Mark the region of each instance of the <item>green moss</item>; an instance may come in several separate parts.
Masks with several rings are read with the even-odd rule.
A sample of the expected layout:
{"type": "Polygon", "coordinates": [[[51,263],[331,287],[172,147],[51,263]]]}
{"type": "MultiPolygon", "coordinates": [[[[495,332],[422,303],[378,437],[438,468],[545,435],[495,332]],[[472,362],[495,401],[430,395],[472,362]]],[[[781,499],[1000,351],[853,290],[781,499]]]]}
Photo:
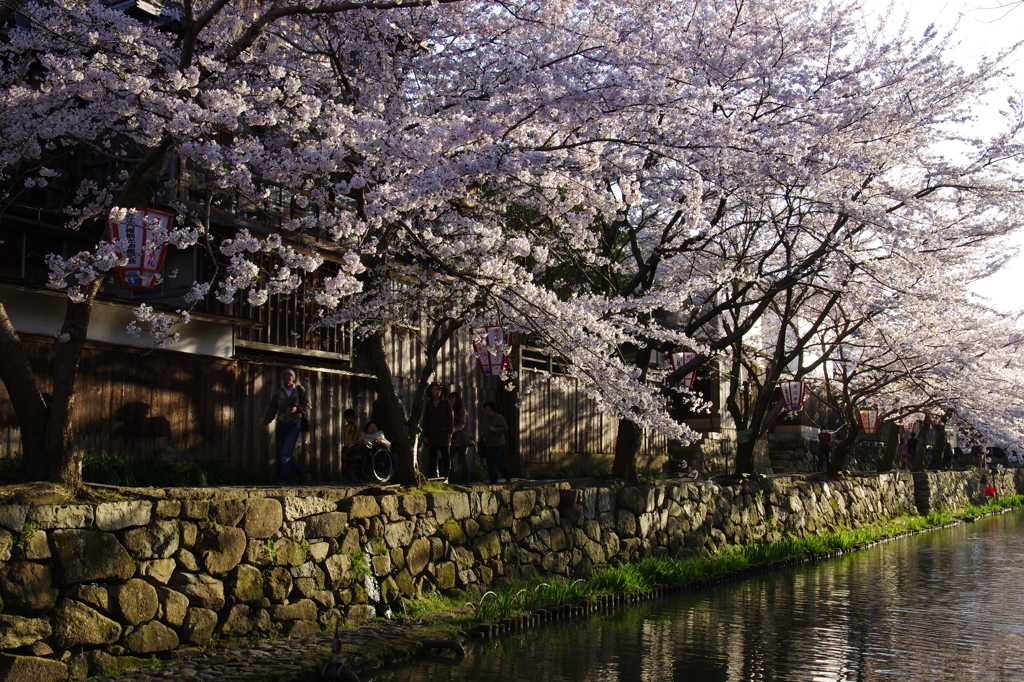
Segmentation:
{"type": "MultiPolygon", "coordinates": [[[[353,580],[360,583],[368,574],[369,570],[367,557],[364,552],[357,550],[349,555],[351,560],[351,572],[353,580]]],[[[342,552],[343,556],[348,553],[342,552]]]]}
{"type": "Polygon", "coordinates": [[[272,562],[276,564],[278,557],[278,552],[276,547],[273,541],[269,538],[265,541],[264,545],[267,550],[272,562]]]}
{"type": "Polygon", "coordinates": [[[400,496],[407,495],[420,495],[436,493],[458,492],[452,486],[441,481],[428,481],[421,486],[405,488],[395,493],[400,496]]]}
{"type": "Polygon", "coordinates": [[[13,535],[12,542],[13,546],[23,550],[38,531],[42,530],[36,524],[30,523],[24,523],[21,529],[17,531],[13,535]]]}
{"type": "Polygon", "coordinates": [[[122,672],[126,670],[144,667],[157,667],[161,665],[161,661],[155,657],[143,658],[128,655],[116,657],[116,662],[105,671],[105,674],[110,674],[122,672]]]}

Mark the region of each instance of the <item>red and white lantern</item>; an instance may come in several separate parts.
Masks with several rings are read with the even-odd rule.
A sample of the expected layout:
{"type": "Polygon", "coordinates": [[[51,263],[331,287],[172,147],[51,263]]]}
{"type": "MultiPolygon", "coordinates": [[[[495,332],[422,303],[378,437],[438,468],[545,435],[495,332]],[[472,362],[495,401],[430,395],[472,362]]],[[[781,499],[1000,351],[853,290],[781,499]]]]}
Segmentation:
{"type": "Polygon", "coordinates": [[[879,411],[875,408],[859,409],[859,416],[861,427],[866,434],[873,434],[877,431],[879,411]]]}
{"type": "Polygon", "coordinates": [[[474,349],[483,376],[499,376],[508,364],[508,357],[507,350],[511,345],[511,332],[505,332],[501,326],[472,327],[471,333],[474,349]]]}
{"type": "MultiPolygon", "coordinates": [[[[670,354],[670,360],[674,371],[696,358],[697,353],[689,352],[678,352],[670,354]]],[[[696,369],[694,371],[684,376],[679,385],[687,389],[691,389],[695,381],[696,373],[696,369]]]]}
{"type": "Polygon", "coordinates": [[[803,408],[806,387],[804,381],[784,381],[779,383],[786,409],[792,412],[798,412],[803,408]]]}
{"type": "Polygon", "coordinates": [[[130,290],[151,290],[158,282],[167,250],[166,237],[170,230],[173,222],[173,214],[151,209],[112,209],[108,214],[106,226],[108,240],[121,246],[117,251],[119,258],[126,260],[127,264],[114,267],[121,287],[130,290]],[[162,239],[158,238],[158,233],[163,235],[162,239]]]}

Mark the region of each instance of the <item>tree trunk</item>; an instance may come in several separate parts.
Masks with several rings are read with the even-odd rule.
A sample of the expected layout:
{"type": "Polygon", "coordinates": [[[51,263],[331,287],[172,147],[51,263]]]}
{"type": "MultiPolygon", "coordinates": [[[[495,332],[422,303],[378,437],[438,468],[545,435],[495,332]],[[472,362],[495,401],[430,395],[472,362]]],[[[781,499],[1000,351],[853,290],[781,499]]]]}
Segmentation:
{"type": "Polygon", "coordinates": [[[737,442],[736,455],[736,463],[735,474],[740,475],[746,473],[753,473],[754,469],[754,458],[757,440],[752,433],[749,439],[745,442],[737,442]]]}
{"type": "Polygon", "coordinates": [[[927,419],[920,420],[921,428],[917,436],[917,445],[914,453],[909,453],[912,459],[911,471],[917,472],[925,470],[925,454],[927,450],[927,440],[931,425],[927,419]]]}
{"type": "Polygon", "coordinates": [[[942,470],[943,453],[946,442],[945,432],[946,428],[944,423],[935,425],[935,445],[932,449],[931,454],[930,463],[928,467],[931,470],[942,470]]]}
{"type": "MultiPolygon", "coordinates": [[[[640,426],[631,420],[624,418],[618,419],[613,468],[613,474],[629,485],[635,485],[638,481],[636,462],[643,442],[643,432],[640,426]]],[[[640,371],[639,381],[646,381],[652,352],[648,346],[638,349],[634,363],[640,371]]]]}
{"type": "Polygon", "coordinates": [[[2,377],[18,416],[23,445],[21,474],[25,480],[58,482],[75,492],[82,485],[81,456],[74,448],[72,419],[76,395],[78,370],[95,298],[102,282],[101,276],[84,288],[82,302],[67,300],[64,322],[55,347],[52,369],[52,394],[47,402],[41,394],[37,380],[24,352],[20,340],[4,310],[0,322],[0,341],[5,357],[0,364],[3,368],[2,377]]]}
{"type": "MultiPolygon", "coordinates": [[[[746,430],[750,431],[749,441],[742,443],[737,443],[736,468],[735,475],[750,474],[755,473],[755,458],[757,443],[777,417],[781,414],[783,407],[782,402],[777,402],[773,407],[770,403],[772,392],[766,392],[759,395],[755,400],[749,421],[746,424],[746,430]]],[[[737,434],[743,422],[737,421],[737,434]]]]}
{"type": "MultiPolygon", "coordinates": [[[[504,384],[504,394],[506,398],[505,409],[505,415],[509,428],[506,435],[507,441],[506,453],[511,471],[518,476],[522,476],[524,470],[522,462],[521,439],[521,434],[520,385],[519,381],[514,380],[504,384]]],[[[512,366],[515,371],[517,377],[522,377],[521,347],[517,344],[513,346],[511,357],[512,366]]]]}
{"type": "Polygon", "coordinates": [[[827,469],[829,476],[836,477],[843,469],[847,461],[855,450],[857,445],[863,440],[864,433],[857,422],[853,426],[847,429],[847,434],[839,443],[833,447],[827,469]]]}
{"type": "Polygon", "coordinates": [[[398,482],[411,486],[425,484],[425,479],[418,469],[416,461],[416,439],[419,433],[419,420],[409,420],[395,387],[387,356],[384,333],[372,334],[368,339],[375,371],[377,395],[382,399],[389,422],[392,426],[393,433],[391,441],[392,452],[398,457],[398,482]]]}
{"type": "Polygon", "coordinates": [[[22,345],[20,337],[13,326],[2,302],[0,302],[0,377],[6,389],[14,410],[21,433],[22,453],[22,474],[26,475],[26,464],[42,459],[46,432],[47,417],[49,408],[39,388],[37,379],[22,345]]]}
{"type": "Polygon", "coordinates": [[[613,474],[628,485],[634,485],[638,483],[636,460],[642,444],[642,430],[639,425],[631,420],[620,418],[618,421],[615,448],[615,456],[613,466],[613,474]]]}
{"type": "Polygon", "coordinates": [[[899,444],[900,430],[899,425],[891,422],[888,426],[888,432],[883,456],[878,467],[879,472],[886,472],[891,471],[895,462],[899,449],[899,444]]]}

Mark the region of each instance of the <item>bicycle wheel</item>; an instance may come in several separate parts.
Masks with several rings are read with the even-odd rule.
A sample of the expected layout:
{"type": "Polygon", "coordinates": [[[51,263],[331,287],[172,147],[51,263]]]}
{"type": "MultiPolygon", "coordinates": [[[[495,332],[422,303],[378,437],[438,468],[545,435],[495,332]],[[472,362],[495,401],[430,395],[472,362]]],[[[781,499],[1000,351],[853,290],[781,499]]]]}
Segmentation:
{"type": "Polygon", "coordinates": [[[394,467],[391,453],[388,449],[381,448],[374,451],[372,458],[372,476],[377,482],[386,483],[394,476],[394,467]]]}

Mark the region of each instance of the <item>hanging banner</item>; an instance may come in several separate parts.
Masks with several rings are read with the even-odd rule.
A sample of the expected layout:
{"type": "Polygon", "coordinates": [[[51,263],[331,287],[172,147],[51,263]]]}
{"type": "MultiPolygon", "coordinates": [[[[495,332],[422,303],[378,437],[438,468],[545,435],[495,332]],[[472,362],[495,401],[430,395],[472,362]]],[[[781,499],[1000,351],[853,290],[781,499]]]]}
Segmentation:
{"type": "MultiPolygon", "coordinates": [[[[696,358],[697,354],[692,352],[679,352],[670,354],[670,360],[674,371],[696,358]]],[[[694,371],[684,376],[680,382],[680,386],[687,389],[692,389],[696,375],[696,369],[694,371]]]]}
{"type": "Polygon", "coordinates": [[[867,434],[873,434],[877,431],[879,411],[873,408],[859,410],[859,416],[862,429],[867,434]]]}
{"type": "Polygon", "coordinates": [[[127,260],[126,265],[114,267],[121,287],[130,290],[150,290],[157,284],[167,250],[167,243],[158,243],[157,230],[165,235],[170,231],[174,215],[152,209],[117,209],[109,210],[106,225],[108,241],[119,244],[117,252],[119,258],[127,260]]]}
{"type": "Polygon", "coordinates": [[[802,381],[784,381],[780,383],[783,399],[787,409],[792,412],[799,412],[803,406],[805,394],[805,383],[802,381]]]}
{"type": "Polygon", "coordinates": [[[475,353],[483,376],[499,376],[507,365],[508,361],[507,349],[511,347],[511,332],[504,332],[503,328],[499,326],[474,327],[470,331],[475,353]]]}

